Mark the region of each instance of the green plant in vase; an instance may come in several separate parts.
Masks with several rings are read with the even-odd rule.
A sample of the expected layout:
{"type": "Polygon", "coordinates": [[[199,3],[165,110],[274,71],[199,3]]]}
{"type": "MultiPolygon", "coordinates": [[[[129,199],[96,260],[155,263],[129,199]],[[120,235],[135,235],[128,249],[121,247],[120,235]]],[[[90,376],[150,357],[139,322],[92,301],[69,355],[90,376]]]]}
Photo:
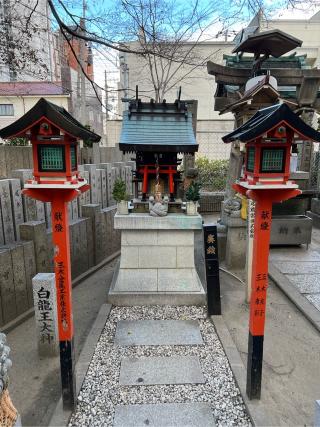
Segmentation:
{"type": "Polygon", "coordinates": [[[186,211],[187,215],[197,215],[198,202],[200,198],[200,190],[201,186],[199,182],[193,181],[189,186],[186,191],[185,196],[187,201],[186,204],[186,211]]]}
{"type": "Polygon", "coordinates": [[[129,213],[128,208],[128,204],[129,196],[126,191],[126,184],[122,179],[118,178],[115,181],[113,189],[112,195],[114,199],[117,203],[117,211],[119,214],[126,215],[129,213]]]}

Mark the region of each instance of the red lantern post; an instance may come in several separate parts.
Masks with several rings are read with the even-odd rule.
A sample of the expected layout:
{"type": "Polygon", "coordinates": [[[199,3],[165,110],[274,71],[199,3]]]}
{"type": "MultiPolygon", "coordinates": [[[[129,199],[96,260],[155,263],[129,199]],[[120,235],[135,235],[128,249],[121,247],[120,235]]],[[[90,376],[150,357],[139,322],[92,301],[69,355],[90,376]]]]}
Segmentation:
{"type": "Polygon", "coordinates": [[[271,225],[272,221],[272,204],[281,202],[297,196],[302,193],[296,184],[290,180],[290,155],[294,139],[320,141],[320,134],[301,120],[286,104],[278,104],[258,111],[254,116],[243,125],[223,138],[226,143],[237,140],[246,143],[246,154],[243,178],[236,182],[233,187],[238,192],[255,201],[254,241],[253,246],[250,307],[247,373],[247,394],[250,399],[260,399],[261,389],[264,332],[265,326],[268,279],[268,265],[271,225]]]}
{"type": "Polygon", "coordinates": [[[101,138],[84,127],[78,122],[64,109],[46,101],[42,97],[35,106],[17,121],[0,131],[0,136],[4,138],[21,137],[29,138],[32,144],[34,169],[33,178],[25,183],[23,194],[27,196],[43,202],[51,202],[52,216],[52,230],[54,250],[54,265],[56,285],[61,375],[63,405],[64,409],[73,409],[76,402],[75,366],[73,340],[74,336],[72,301],[72,289],[68,213],[68,203],[89,189],[89,185],[79,175],[77,157],[77,145],[79,139],[90,139],[97,142],[101,138]]]}

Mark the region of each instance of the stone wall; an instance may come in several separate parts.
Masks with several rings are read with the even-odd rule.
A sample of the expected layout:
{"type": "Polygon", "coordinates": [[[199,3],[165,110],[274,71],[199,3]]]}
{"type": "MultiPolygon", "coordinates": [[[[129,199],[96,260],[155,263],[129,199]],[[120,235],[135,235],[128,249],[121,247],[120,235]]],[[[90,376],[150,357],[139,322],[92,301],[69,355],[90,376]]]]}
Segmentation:
{"type": "MultiPolygon", "coordinates": [[[[51,212],[50,203],[42,203],[24,196],[21,192],[24,183],[31,175],[32,171],[28,169],[21,169],[12,172],[13,179],[0,179],[0,327],[9,322],[33,306],[32,289],[32,279],[37,273],[53,271],[53,251],[51,227],[51,212]]],[[[120,232],[113,227],[113,221],[116,210],[111,194],[115,177],[120,176],[126,181],[128,193],[132,193],[132,176],[133,162],[117,162],[115,163],[87,164],[80,167],[83,176],[87,178],[91,185],[91,189],[69,204],[70,239],[72,278],[74,279],[116,252],[120,249],[120,232]]]]}
{"type": "MultiPolygon", "coordinates": [[[[20,146],[0,145],[0,178],[12,178],[12,171],[19,169],[33,169],[32,146],[20,146]]],[[[121,162],[130,160],[131,156],[127,155],[123,155],[118,146],[112,147],[103,147],[93,143],[93,148],[86,147],[80,148],[79,161],[81,164],[88,163],[96,164],[103,163],[121,162]]]]}

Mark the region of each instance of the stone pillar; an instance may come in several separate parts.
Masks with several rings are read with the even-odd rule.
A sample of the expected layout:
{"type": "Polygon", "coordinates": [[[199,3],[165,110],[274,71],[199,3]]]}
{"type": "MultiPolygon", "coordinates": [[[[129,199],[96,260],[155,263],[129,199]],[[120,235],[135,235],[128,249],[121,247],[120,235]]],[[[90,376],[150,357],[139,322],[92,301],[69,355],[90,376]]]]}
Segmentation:
{"type": "Polygon", "coordinates": [[[11,202],[10,191],[9,180],[0,180],[0,202],[2,217],[3,232],[4,236],[4,241],[6,244],[15,241],[15,236],[14,232],[13,219],[11,202]]]}
{"type": "Polygon", "coordinates": [[[132,168],[129,166],[125,166],[125,174],[126,190],[130,197],[131,196],[133,195],[132,173],[132,168]]]}
{"type": "Polygon", "coordinates": [[[93,265],[98,264],[101,259],[102,250],[102,246],[107,243],[103,241],[103,237],[101,234],[101,225],[99,219],[99,214],[101,210],[99,204],[90,204],[82,206],[82,213],[83,217],[91,218],[92,235],[93,257],[93,265]]]}
{"type": "Polygon", "coordinates": [[[85,170],[89,172],[89,182],[91,187],[90,190],[90,198],[91,196],[90,202],[93,204],[99,203],[98,193],[97,188],[97,175],[96,171],[97,167],[95,164],[87,164],[83,165],[85,170]]]}
{"type": "Polygon", "coordinates": [[[16,304],[17,316],[28,310],[29,305],[28,304],[27,284],[26,277],[24,258],[24,249],[22,244],[10,244],[10,250],[12,261],[14,287],[14,289],[16,304]]]}
{"type": "MultiPolygon", "coordinates": [[[[41,221],[45,220],[45,212],[44,203],[30,198],[25,196],[22,197],[23,202],[23,206],[24,214],[25,221],[41,221]]],[[[18,169],[11,172],[11,176],[20,180],[21,188],[23,188],[25,183],[27,179],[32,179],[32,169],[18,169]]]]}
{"type": "Polygon", "coordinates": [[[31,241],[22,241],[23,249],[24,262],[25,270],[26,286],[28,302],[28,306],[29,308],[33,306],[33,298],[32,279],[36,274],[36,262],[34,250],[34,243],[31,241]]]}
{"type": "Polygon", "coordinates": [[[228,228],[226,248],[226,264],[228,268],[233,269],[244,269],[246,262],[246,244],[247,232],[246,228],[247,226],[246,221],[238,217],[225,216],[225,223],[228,228]]]}
{"type": "Polygon", "coordinates": [[[0,317],[1,324],[5,324],[9,322],[15,318],[17,314],[14,288],[13,273],[11,254],[9,248],[0,249],[0,263],[1,267],[0,272],[0,300],[1,304],[0,317]]]}
{"type": "Polygon", "coordinates": [[[19,179],[9,179],[10,192],[12,209],[14,230],[15,236],[15,240],[20,240],[20,232],[19,225],[23,223],[24,221],[23,207],[21,189],[21,184],[19,179]]]}
{"type": "Polygon", "coordinates": [[[30,221],[20,225],[20,235],[22,240],[32,240],[34,243],[34,247],[36,259],[36,264],[37,272],[45,272],[50,271],[50,262],[49,255],[48,240],[46,230],[46,225],[44,221],[30,221]]]}
{"type": "Polygon", "coordinates": [[[55,273],[39,273],[32,279],[33,287],[33,291],[35,316],[37,336],[38,350],[40,356],[55,356],[59,353],[58,349],[59,340],[58,336],[57,315],[56,293],[55,278],[55,273]]]}
{"type": "Polygon", "coordinates": [[[97,173],[100,175],[101,187],[101,204],[102,208],[104,208],[108,206],[107,201],[108,203],[107,196],[107,176],[106,169],[102,168],[104,169],[97,169],[97,173]]]}
{"type": "MultiPolygon", "coordinates": [[[[90,204],[91,191],[89,188],[89,190],[83,193],[77,198],[79,209],[79,216],[82,216],[82,206],[86,204],[90,204]]],[[[81,171],[81,176],[86,180],[88,184],[90,181],[89,172],[87,171],[83,171],[82,173],[81,171]]]]}

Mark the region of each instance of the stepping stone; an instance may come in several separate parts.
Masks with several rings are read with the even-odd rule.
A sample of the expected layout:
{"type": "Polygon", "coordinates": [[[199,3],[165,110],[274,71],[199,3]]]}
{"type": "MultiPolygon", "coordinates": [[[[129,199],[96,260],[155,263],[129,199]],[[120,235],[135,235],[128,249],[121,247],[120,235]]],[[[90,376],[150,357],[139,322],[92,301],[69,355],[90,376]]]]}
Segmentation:
{"type": "Polygon", "coordinates": [[[203,344],[203,342],[199,327],[198,321],[192,320],[148,320],[128,321],[124,320],[118,322],[117,325],[115,337],[115,344],[122,346],[149,345],[188,345],[203,344]]]}
{"type": "Polygon", "coordinates": [[[171,357],[155,357],[133,358],[124,358],[121,362],[120,377],[119,381],[120,385],[145,385],[168,384],[191,384],[204,383],[205,381],[201,369],[198,356],[173,356],[171,357]]]}
{"type": "Polygon", "coordinates": [[[154,404],[126,405],[116,406],[113,427],[140,427],[144,426],[155,427],[211,427],[215,426],[215,421],[212,413],[210,404],[204,403],[175,403],[171,404],[154,404]]]}

